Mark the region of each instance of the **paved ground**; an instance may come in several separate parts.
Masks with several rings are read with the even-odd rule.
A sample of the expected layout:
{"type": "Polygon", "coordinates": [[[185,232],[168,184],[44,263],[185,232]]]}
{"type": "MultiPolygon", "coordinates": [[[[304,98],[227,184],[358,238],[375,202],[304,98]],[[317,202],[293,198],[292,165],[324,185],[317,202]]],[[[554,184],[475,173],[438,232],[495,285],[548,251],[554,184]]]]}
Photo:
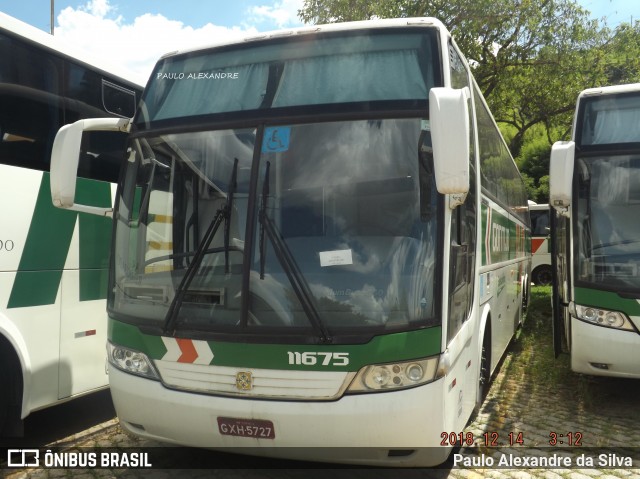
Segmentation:
{"type": "MultiPolygon", "coordinates": [[[[169,468],[173,459],[180,465],[192,459],[210,469],[189,470],[161,469],[146,470],[121,468],[103,469],[49,469],[3,470],[9,479],[78,477],[83,478],[147,478],[162,479],[171,477],[262,478],[330,478],[343,477],[369,479],[373,477],[396,478],[482,478],[609,479],[613,478],[640,479],[640,416],[637,412],[640,398],[640,381],[584,377],[569,372],[566,356],[557,361],[552,356],[548,312],[531,314],[505,359],[481,410],[466,431],[475,441],[475,447],[461,449],[457,466],[451,461],[439,469],[417,470],[354,469],[331,469],[332,466],[258,459],[191,449],[176,449],[162,462],[169,468]],[[557,467],[553,461],[571,461],[568,467],[557,467]],[[485,442],[495,441],[501,448],[485,447],[485,442]],[[521,463],[499,464],[514,458],[521,463]],[[629,458],[635,461],[631,467],[626,463],[629,458]],[[526,467],[531,466],[543,463],[548,467],[526,467]],[[568,440],[577,443],[567,448],[568,440]],[[549,443],[556,439],[554,448],[549,443]]],[[[50,446],[77,448],[82,447],[121,448],[159,445],[133,439],[122,432],[116,420],[112,419],[66,438],[50,446]]],[[[539,298],[532,307],[545,308],[549,298],[539,298]]]]}

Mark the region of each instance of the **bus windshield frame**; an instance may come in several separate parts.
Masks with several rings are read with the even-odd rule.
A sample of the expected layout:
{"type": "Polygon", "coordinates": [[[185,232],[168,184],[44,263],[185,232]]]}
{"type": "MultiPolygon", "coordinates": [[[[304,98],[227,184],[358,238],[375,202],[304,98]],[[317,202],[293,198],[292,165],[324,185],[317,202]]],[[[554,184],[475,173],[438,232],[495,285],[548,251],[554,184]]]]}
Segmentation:
{"type": "Polygon", "coordinates": [[[640,212],[640,190],[636,185],[640,184],[640,131],[629,126],[640,122],[640,96],[637,91],[623,92],[581,97],[576,118],[576,162],[574,177],[575,215],[573,215],[574,229],[574,248],[577,254],[574,264],[575,285],[637,295],[640,284],[640,243],[637,239],[640,233],[635,220],[640,212]]]}
{"type": "Polygon", "coordinates": [[[164,58],[156,65],[133,124],[135,131],[169,128],[202,127],[203,123],[251,122],[265,118],[276,118],[308,116],[329,112],[334,115],[367,115],[377,112],[419,110],[426,111],[429,91],[433,86],[443,86],[443,76],[439,48],[438,28],[419,28],[409,32],[405,29],[389,28],[317,33],[308,41],[300,41],[300,37],[274,39],[255,45],[251,42],[223,46],[164,58]]]}
{"type": "MultiPolygon", "coordinates": [[[[159,118],[150,101],[167,82],[217,82],[221,79],[168,79],[157,75],[180,62],[183,56],[166,58],[156,69],[136,117],[126,165],[116,199],[114,249],[108,308],[111,318],[170,335],[180,331],[180,336],[256,342],[361,343],[378,334],[441,326],[441,284],[436,280],[442,273],[444,200],[436,191],[432,168],[428,115],[428,90],[414,89],[425,97],[362,97],[355,102],[333,97],[316,103],[306,95],[307,105],[288,104],[284,106],[159,118]],[[388,216],[401,204],[408,205],[401,218],[388,216]],[[153,229],[157,239],[147,241],[142,236],[153,229]],[[151,243],[166,250],[149,253],[151,243]],[[230,194],[231,177],[238,182],[230,194]]],[[[437,28],[399,34],[390,29],[337,32],[325,35],[332,46],[344,35],[358,35],[370,42],[372,37],[408,37],[412,43],[438,42],[437,28]]],[[[442,85],[441,60],[434,45],[434,57],[420,57],[420,79],[430,70],[434,87],[442,85]]],[[[221,49],[228,58],[234,49],[248,57],[256,56],[250,46],[245,44],[221,49]]],[[[287,45],[287,39],[275,39],[269,47],[287,45]]],[[[183,59],[200,58],[200,54],[185,54],[183,59]]],[[[288,48],[284,50],[300,56],[300,49],[288,48]]],[[[217,50],[207,50],[205,55],[216,56],[217,50]]]]}
{"type": "Polygon", "coordinates": [[[589,287],[633,294],[637,294],[640,284],[640,231],[636,219],[640,212],[640,154],[621,154],[610,150],[595,154],[576,156],[576,174],[574,230],[582,233],[574,235],[574,250],[578,253],[574,265],[576,286],[589,287]]]}
{"type": "Polygon", "coordinates": [[[625,150],[637,151],[640,147],[640,129],[629,127],[640,123],[640,95],[634,91],[585,97],[580,100],[576,122],[576,145],[581,152],[588,152],[610,150],[616,151],[625,150]]]}
{"type": "Polygon", "coordinates": [[[292,341],[309,341],[309,337],[319,338],[319,342],[365,341],[375,334],[410,330],[439,325],[441,286],[436,279],[441,272],[443,198],[437,194],[429,152],[419,152],[419,145],[429,133],[421,128],[425,121],[419,118],[363,119],[303,123],[281,126],[198,131],[133,137],[116,204],[115,240],[108,311],[114,319],[149,326],[168,335],[179,329],[181,336],[209,334],[229,335],[234,338],[286,336],[292,341]],[[277,130],[283,143],[269,144],[277,130]],[[197,143],[208,144],[208,150],[193,148],[197,143]]]}

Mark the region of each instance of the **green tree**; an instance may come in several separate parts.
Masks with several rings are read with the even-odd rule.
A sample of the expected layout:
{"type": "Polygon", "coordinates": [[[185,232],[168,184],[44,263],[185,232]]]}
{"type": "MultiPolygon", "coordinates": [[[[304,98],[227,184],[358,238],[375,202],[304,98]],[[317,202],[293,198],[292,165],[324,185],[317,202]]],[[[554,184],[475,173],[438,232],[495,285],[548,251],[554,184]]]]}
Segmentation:
{"type": "Polygon", "coordinates": [[[525,182],[529,198],[537,203],[544,203],[548,202],[549,176],[549,160],[551,148],[543,128],[537,127],[539,133],[536,138],[529,141],[523,146],[520,156],[516,160],[525,182]]]}
{"type": "Polygon", "coordinates": [[[611,34],[608,41],[601,47],[600,56],[605,71],[606,79],[605,83],[610,85],[632,83],[640,82],[640,22],[637,22],[633,25],[626,23],[620,24],[611,34]]]}
{"type": "Polygon", "coordinates": [[[572,0],[306,0],[299,16],[306,23],[328,23],[370,19],[429,16],[438,18],[447,25],[461,50],[469,60],[474,76],[506,138],[512,154],[517,161],[528,183],[530,197],[539,203],[548,201],[548,172],[550,148],[554,141],[569,139],[577,96],[583,89],[614,84],[640,82],[640,23],[632,25],[625,22],[612,31],[604,22],[590,19],[589,12],[572,0]]]}

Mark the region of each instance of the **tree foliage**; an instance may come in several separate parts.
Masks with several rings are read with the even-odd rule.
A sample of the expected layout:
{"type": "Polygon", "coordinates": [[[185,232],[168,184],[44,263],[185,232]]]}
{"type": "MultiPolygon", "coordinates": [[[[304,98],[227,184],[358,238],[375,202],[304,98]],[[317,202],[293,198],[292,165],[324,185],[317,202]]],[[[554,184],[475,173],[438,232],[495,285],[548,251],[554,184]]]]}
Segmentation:
{"type": "Polygon", "coordinates": [[[599,51],[599,55],[605,75],[604,84],[608,84],[613,85],[640,82],[640,23],[636,23],[632,25],[628,23],[621,23],[609,36],[608,40],[599,51]]]}
{"type": "MultiPolygon", "coordinates": [[[[551,146],[547,140],[546,135],[539,135],[527,142],[523,147],[517,161],[521,173],[525,180],[529,199],[539,203],[545,203],[548,201],[549,187],[549,161],[551,146]]],[[[536,129],[541,131],[545,129],[540,127],[536,129]]]]}

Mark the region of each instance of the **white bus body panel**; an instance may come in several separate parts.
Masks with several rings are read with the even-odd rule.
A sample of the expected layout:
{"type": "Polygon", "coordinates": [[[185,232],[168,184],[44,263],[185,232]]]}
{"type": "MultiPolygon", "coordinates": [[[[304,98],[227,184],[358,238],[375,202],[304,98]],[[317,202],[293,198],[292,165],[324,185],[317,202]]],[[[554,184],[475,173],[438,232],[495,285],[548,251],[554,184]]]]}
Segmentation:
{"type": "MultiPolygon", "coordinates": [[[[531,269],[532,273],[541,266],[545,267],[549,271],[551,267],[550,240],[550,208],[548,204],[530,204],[529,207],[531,214],[532,229],[531,240],[532,265],[531,269]],[[543,212],[539,214],[535,214],[532,212],[543,212]]],[[[536,274],[534,274],[532,280],[534,282],[536,274]]]]}
{"type": "Polygon", "coordinates": [[[78,301],[78,294],[80,286],[80,277],[79,270],[65,270],[61,284],[61,305],[59,377],[59,399],[80,394],[98,388],[105,387],[108,383],[108,376],[106,372],[106,353],[107,319],[105,300],[83,301],[78,301]]]}
{"type": "MultiPolygon", "coordinates": [[[[633,331],[617,330],[596,325],[592,325],[571,316],[571,367],[573,371],[584,374],[595,375],[634,378],[640,378],[640,372],[638,368],[640,361],[640,335],[633,331]],[[604,370],[591,365],[591,363],[608,364],[608,369],[604,370]],[[615,347],[606,347],[606,345],[615,345],[615,347]]],[[[633,318],[634,324],[639,324],[640,318],[633,318]]]]}
{"type": "Polygon", "coordinates": [[[145,379],[110,368],[111,393],[122,427],[137,435],[158,441],[207,448],[234,448],[240,453],[242,448],[268,447],[263,453],[272,456],[280,454],[272,448],[282,448],[281,456],[318,461],[413,466],[430,466],[444,462],[452,449],[446,447],[423,447],[440,443],[442,432],[447,430],[444,421],[445,413],[442,409],[445,384],[444,379],[421,387],[387,393],[349,395],[332,402],[254,400],[196,394],[166,389],[159,382],[145,379]],[[218,430],[217,417],[250,418],[273,421],[275,439],[260,439],[222,435],[218,430]],[[395,449],[417,449],[416,453],[405,457],[388,457],[388,450],[395,449]],[[335,457],[338,450],[333,448],[345,448],[343,457],[335,457]]]}
{"type": "Polygon", "coordinates": [[[549,238],[540,238],[541,242],[537,245],[536,251],[533,252],[532,257],[532,271],[538,267],[544,265],[551,266],[551,256],[549,250],[549,238]]]}
{"type": "Polygon", "coordinates": [[[52,304],[8,308],[32,222],[37,220],[35,213],[38,194],[44,174],[39,171],[0,165],[0,198],[4,199],[5,209],[1,216],[3,226],[0,232],[0,240],[3,246],[0,252],[0,332],[13,346],[22,366],[23,388],[22,418],[34,411],[108,385],[108,377],[105,371],[105,351],[107,318],[105,300],[80,301],[79,243],[78,224],[77,219],[70,244],[62,244],[56,236],[59,231],[50,231],[51,237],[41,239],[42,248],[66,247],[68,252],[55,300],[52,304]]]}

